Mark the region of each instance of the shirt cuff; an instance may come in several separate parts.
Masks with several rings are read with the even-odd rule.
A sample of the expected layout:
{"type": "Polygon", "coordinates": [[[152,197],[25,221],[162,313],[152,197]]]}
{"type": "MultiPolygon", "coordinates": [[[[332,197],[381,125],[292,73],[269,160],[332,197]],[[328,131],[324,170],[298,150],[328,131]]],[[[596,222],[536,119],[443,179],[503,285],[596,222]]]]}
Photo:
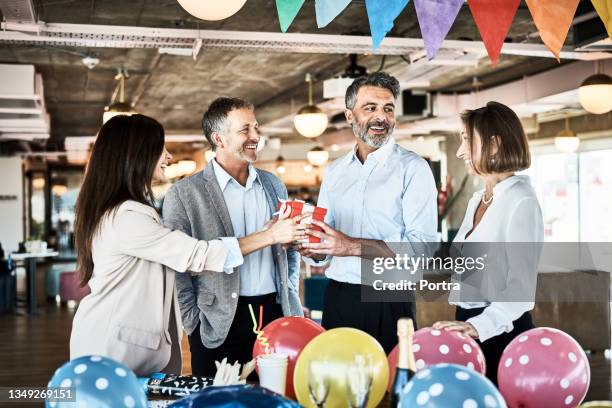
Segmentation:
{"type": "Polygon", "coordinates": [[[224,267],[223,265],[224,272],[229,274],[233,273],[233,268],[236,268],[244,263],[244,259],[239,246],[238,239],[234,237],[222,237],[218,239],[220,239],[228,250],[228,255],[225,262],[224,267]]]}
{"type": "Polygon", "coordinates": [[[501,334],[505,332],[509,332],[514,328],[511,322],[509,328],[503,327],[506,325],[500,324],[496,325],[494,321],[484,312],[479,315],[466,320],[466,322],[472,324],[478,334],[480,342],[483,342],[501,334]]]}
{"type": "Polygon", "coordinates": [[[302,256],[302,260],[303,259],[305,264],[315,267],[321,267],[326,265],[330,262],[332,257],[328,255],[322,260],[320,262],[309,257],[302,256]]]}

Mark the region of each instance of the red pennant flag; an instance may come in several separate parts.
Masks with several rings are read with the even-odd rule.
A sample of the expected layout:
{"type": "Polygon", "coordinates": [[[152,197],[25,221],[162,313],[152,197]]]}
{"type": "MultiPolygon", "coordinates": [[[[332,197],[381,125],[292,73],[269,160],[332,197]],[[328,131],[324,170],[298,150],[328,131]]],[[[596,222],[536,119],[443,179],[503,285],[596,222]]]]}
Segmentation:
{"type": "Polygon", "coordinates": [[[521,0],[468,0],[468,4],[481,36],[486,48],[493,67],[497,64],[501,49],[521,0]]]}
{"type": "Polygon", "coordinates": [[[559,61],[559,54],[567,35],[578,5],[580,0],[526,0],[528,7],[542,39],[542,40],[559,61]]]}

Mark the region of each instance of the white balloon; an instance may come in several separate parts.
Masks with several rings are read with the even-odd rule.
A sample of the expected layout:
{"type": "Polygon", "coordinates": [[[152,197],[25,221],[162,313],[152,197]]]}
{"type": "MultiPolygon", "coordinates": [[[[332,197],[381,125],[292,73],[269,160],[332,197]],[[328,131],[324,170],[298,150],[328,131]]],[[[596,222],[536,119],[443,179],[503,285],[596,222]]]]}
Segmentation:
{"type": "Polygon", "coordinates": [[[217,0],[177,0],[180,5],[189,13],[194,16],[203,20],[214,21],[225,19],[235,14],[243,7],[247,0],[225,0],[221,1],[217,0]]]}

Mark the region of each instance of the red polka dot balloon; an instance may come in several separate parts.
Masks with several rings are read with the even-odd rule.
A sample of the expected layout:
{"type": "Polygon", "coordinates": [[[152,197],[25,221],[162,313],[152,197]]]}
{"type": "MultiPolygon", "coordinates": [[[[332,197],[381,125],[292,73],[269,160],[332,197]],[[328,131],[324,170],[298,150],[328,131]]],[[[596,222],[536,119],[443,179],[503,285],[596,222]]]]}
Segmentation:
{"type": "MultiPolygon", "coordinates": [[[[413,350],[417,369],[419,370],[427,366],[443,363],[451,363],[465,366],[484,375],[486,371],[486,365],[484,354],[475,340],[456,331],[438,330],[428,327],[417,330],[414,335],[413,342],[413,350]]],[[[393,382],[398,358],[399,350],[397,345],[391,352],[388,357],[390,372],[389,390],[393,382]]]]}
{"type": "Polygon", "coordinates": [[[590,368],[586,355],[578,343],[570,336],[562,331],[552,328],[535,328],[523,333],[512,341],[505,349],[498,368],[498,382],[499,388],[510,408],[567,407],[574,407],[579,406],[586,394],[590,383],[590,368]]]}

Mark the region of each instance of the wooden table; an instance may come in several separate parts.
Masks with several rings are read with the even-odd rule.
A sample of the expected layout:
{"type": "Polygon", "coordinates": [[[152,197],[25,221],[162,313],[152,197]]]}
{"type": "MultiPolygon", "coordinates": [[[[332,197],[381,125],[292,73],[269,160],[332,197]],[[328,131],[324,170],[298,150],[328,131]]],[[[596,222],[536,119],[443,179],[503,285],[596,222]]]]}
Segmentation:
{"type": "Polygon", "coordinates": [[[8,256],[15,261],[24,261],[26,265],[27,297],[27,301],[28,305],[27,309],[27,313],[34,316],[37,312],[37,300],[36,283],[37,261],[39,259],[56,257],[60,254],[57,252],[44,252],[40,253],[13,253],[8,256]]]}

